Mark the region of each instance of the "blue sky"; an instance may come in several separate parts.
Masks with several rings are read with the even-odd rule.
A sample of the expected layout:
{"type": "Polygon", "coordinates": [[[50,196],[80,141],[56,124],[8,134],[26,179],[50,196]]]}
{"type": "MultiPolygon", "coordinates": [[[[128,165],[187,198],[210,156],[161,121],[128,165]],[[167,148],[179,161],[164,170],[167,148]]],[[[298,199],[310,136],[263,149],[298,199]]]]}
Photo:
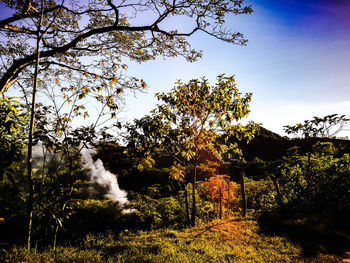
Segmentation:
{"type": "Polygon", "coordinates": [[[154,107],[156,101],[153,97],[154,92],[168,91],[172,88],[175,80],[179,78],[185,81],[204,76],[214,83],[216,76],[222,73],[236,76],[238,87],[242,92],[253,92],[253,100],[251,106],[251,113],[248,119],[261,123],[265,127],[284,136],[283,125],[292,124],[317,116],[322,116],[333,113],[348,114],[350,106],[350,95],[348,91],[350,80],[350,17],[350,1],[340,0],[325,1],[307,0],[300,1],[282,0],[258,0],[246,2],[253,6],[254,13],[250,15],[241,15],[227,18],[227,26],[245,34],[249,41],[247,46],[240,46],[227,44],[199,33],[195,35],[190,41],[193,46],[204,51],[204,58],[194,63],[189,63],[182,59],[161,59],[141,64],[130,63],[128,72],[146,80],[149,85],[148,94],[139,94],[137,99],[129,97],[127,101],[127,107],[128,111],[123,114],[125,119],[130,120],[135,117],[141,117],[154,107]]]}
{"type": "MultiPolygon", "coordinates": [[[[246,0],[245,2],[252,5],[254,13],[250,15],[240,15],[227,18],[227,27],[245,34],[249,41],[247,46],[239,46],[225,43],[201,33],[196,34],[189,40],[193,47],[203,50],[204,54],[203,59],[193,63],[188,63],[183,58],[169,59],[159,59],[140,64],[124,61],[129,65],[128,73],[144,79],[149,85],[147,94],[137,94],[137,99],[132,96],[127,97],[126,111],[121,114],[122,119],[130,121],[134,118],[139,118],[148,113],[156,104],[154,97],[155,92],[169,91],[173,86],[176,79],[188,80],[205,76],[214,84],[216,76],[220,74],[235,75],[238,87],[243,92],[253,92],[253,97],[251,105],[251,113],[245,121],[252,120],[275,132],[284,135],[283,125],[294,124],[313,117],[336,113],[349,115],[350,101],[349,85],[350,81],[350,0],[246,0]]],[[[7,10],[1,9],[0,16],[6,16],[7,10]]],[[[176,21],[178,25],[186,27],[186,22],[176,21]]]]}

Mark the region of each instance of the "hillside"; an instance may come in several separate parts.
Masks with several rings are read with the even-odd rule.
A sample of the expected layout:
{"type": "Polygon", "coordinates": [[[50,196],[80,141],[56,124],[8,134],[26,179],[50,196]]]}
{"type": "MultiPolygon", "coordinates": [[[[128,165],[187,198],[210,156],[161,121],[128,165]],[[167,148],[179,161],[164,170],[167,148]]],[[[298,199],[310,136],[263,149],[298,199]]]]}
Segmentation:
{"type": "Polygon", "coordinates": [[[312,151],[312,145],[316,144],[318,141],[325,142],[331,142],[338,150],[337,154],[340,156],[344,154],[350,152],[350,140],[345,139],[331,138],[318,138],[314,137],[304,138],[289,138],[285,136],[283,137],[261,126],[258,133],[255,137],[249,144],[243,143],[239,143],[241,148],[242,148],[244,157],[248,160],[250,160],[257,157],[258,158],[265,161],[272,161],[281,159],[287,153],[287,149],[291,148],[296,146],[300,148],[300,153],[303,154],[312,151]]]}

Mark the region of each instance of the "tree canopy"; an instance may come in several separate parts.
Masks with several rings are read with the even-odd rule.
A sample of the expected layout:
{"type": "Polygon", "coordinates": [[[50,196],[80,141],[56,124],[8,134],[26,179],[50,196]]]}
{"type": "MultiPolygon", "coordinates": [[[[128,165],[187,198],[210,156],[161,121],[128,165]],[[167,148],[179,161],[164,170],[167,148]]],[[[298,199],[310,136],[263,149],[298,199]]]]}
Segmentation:
{"type": "Polygon", "coordinates": [[[144,149],[147,153],[152,149],[157,149],[157,152],[170,153],[180,158],[181,163],[190,162],[199,157],[199,150],[209,151],[213,157],[221,159],[219,152],[226,151],[230,144],[227,140],[221,144],[216,140],[220,134],[228,136],[242,134],[242,130],[248,132],[243,136],[249,136],[250,125],[246,127],[233,123],[248,115],[249,111],[249,103],[253,94],[249,93],[242,95],[236,87],[234,76],[219,75],[215,85],[211,85],[206,78],[194,79],[185,84],[180,80],[175,83],[175,88],[168,93],[157,93],[156,97],[163,103],[158,105],[152,112],[152,114],[135,121],[133,125],[128,126],[129,133],[128,142],[139,149],[144,149]]]}
{"type": "MultiPolygon", "coordinates": [[[[243,0],[195,1],[190,0],[172,1],[158,1],[150,0],[124,1],[118,2],[110,0],[74,1],[10,1],[3,1],[12,11],[11,15],[0,21],[0,30],[3,40],[0,44],[1,67],[0,78],[0,94],[13,85],[21,85],[21,81],[25,80],[25,74],[34,64],[36,58],[35,49],[35,41],[39,32],[42,44],[40,53],[41,63],[41,71],[50,69],[65,70],[85,76],[96,86],[104,86],[108,84],[125,85],[130,87],[130,83],[121,78],[119,69],[127,67],[121,62],[122,56],[140,62],[162,56],[167,57],[182,56],[192,62],[201,56],[201,51],[197,51],[190,46],[187,38],[198,31],[203,32],[221,40],[231,43],[244,45],[247,41],[241,33],[228,31],[224,26],[226,16],[230,14],[244,14],[252,12],[251,6],[244,6],[243,0]],[[180,19],[186,22],[186,28],[179,28],[176,23],[170,23],[169,19],[180,19]],[[42,26],[38,26],[42,16],[42,26]]],[[[139,85],[143,86],[144,82],[140,80],[139,85]]]]}

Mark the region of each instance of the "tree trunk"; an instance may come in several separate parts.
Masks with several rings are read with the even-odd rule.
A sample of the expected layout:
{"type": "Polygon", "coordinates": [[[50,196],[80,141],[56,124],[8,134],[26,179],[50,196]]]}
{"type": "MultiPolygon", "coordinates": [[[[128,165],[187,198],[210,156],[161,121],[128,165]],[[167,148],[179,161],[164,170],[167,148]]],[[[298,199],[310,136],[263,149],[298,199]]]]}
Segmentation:
{"type": "Polygon", "coordinates": [[[276,189],[277,195],[277,196],[278,203],[280,207],[281,209],[283,205],[282,196],[280,190],[280,189],[277,177],[273,176],[271,177],[273,182],[276,189]]]}
{"type": "Polygon", "coordinates": [[[194,171],[192,185],[192,211],[191,224],[193,228],[195,226],[196,218],[196,194],[195,196],[196,189],[196,185],[197,167],[197,161],[195,161],[194,167],[194,171]]]}
{"type": "Polygon", "coordinates": [[[69,159],[69,168],[70,186],[69,190],[67,193],[64,197],[62,201],[62,205],[60,210],[60,214],[58,215],[58,219],[62,219],[60,223],[57,219],[55,228],[53,244],[53,250],[56,251],[57,236],[58,234],[59,229],[60,225],[62,227],[63,220],[64,218],[64,214],[65,208],[70,200],[71,196],[73,192],[74,187],[73,168],[73,162],[72,158],[74,157],[69,156],[69,152],[67,149],[66,153],[69,159]]]}
{"type": "MultiPolygon", "coordinates": [[[[29,190],[29,194],[27,206],[27,220],[28,224],[27,237],[27,248],[28,254],[31,248],[32,226],[33,215],[34,201],[34,185],[32,171],[32,162],[33,140],[34,124],[35,118],[36,96],[37,88],[38,74],[40,55],[40,41],[41,39],[40,34],[40,30],[42,19],[42,14],[40,17],[37,34],[36,53],[36,60],[33,85],[33,90],[31,106],[30,125],[29,129],[28,144],[27,167],[27,178],[29,190]]],[[[41,8],[43,11],[43,0],[41,2],[41,8]]]]}
{"type": "Polygon", "coordinates": [[[184,185],[184,192],[185,202],[186,218],[186,225],[189,226],[191,222],[190,219],[189,201],[188,195],[188,191],[187,187],[185,183],[183,183],[184,185]]]}
{"type": "Polygon", "coordinates": [[[308,152],[308,159],[307,172],[306,176],[310,176],[311,164],[311,152],[308,152]]]}
{"type": "Polygon", "coordinates": [[[45,147],[44,144],[42,144],[43,156],[42,173],[41,184],[39,188],[39,202],[41,202],[43,197],[44,188],[45,180],[45,171],[46,163],[47,151],[45,151],[45,147]]]}
{"type": "Polygon", "coordinates": [[[242,200],[243,214],[242,212],[243,217],[246,217],[247,209],[247,203],[245,189],[245,185],[244,181],[245,173],[243,170],[240,174],[241,180],[241,188],[242,200]]]}
{"type": "Polygon", "coordinates": [[[216,202],[214,198],[212,201],[213,210],[215,218],[217,217],[216,210],[216,202]]]}
{"type": "Polygon", "coordinates": [[[58,232],[59,228],[59,224],[57,223],[55,227],[54,233],[53,246],[53,251],[56,251],[56,245],[58,232]]]}

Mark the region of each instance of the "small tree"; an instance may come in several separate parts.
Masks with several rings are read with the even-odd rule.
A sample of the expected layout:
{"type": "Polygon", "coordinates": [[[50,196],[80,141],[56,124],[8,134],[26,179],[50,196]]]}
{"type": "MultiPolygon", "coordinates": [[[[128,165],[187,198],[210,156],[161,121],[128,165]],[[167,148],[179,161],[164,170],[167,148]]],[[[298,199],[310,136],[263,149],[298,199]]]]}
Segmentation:
{"type": "Polygon", "coordinates": [[[185,181],[186,177],[186,169],[182,165],[175,162],[174,161],[174,165],[171,166],[170,171],[170,177],[173,179],[178,181],[182,187],[184,191],[185,204],[186,220],[187,225],[190,225],[190,218],[189,201],[187,185],[185,181]]]}
{"type": "MultiPolygon", "coordinates": [[[[40,226],[35,228],[34,235],[38,233],[46,235],[40,235],[40,239],[53,236],[53,243],[55,248],[57,233],[69,214],[69,210],[74,206],[71,197],[76,186],[76,181],[81,169],[79,153],[83,146],[97,138],[100,134],[107,137],[105,128],[98,132],[99,125],[106,125],[110,119],[115,119],[120,106],[122,93],[117,89],[106,87],[100,89],[76,86],[57,83],[53,77],[52,81],[47,81],[48,85],[40,89],[41,95],[45,95],[45,102],[51,106],[47,106],[37,102],[34,122],[35,126],[33,130],[33,151],[36,155],[33,159],[33,172],[31,176],[33,190],[30,195],[26,194],[23,199],[28,201],[32,194],[31,209],[35,224],[42,220],[40,226]],[[97,112],[88,111],[85,106],[89,101],[91,97],[97,97],[97,102],[94,106],[97,112]],[[55,95],[56,86],[60,87],[63,97],[55,95]],[[88,124],[86,119],[90,113],[93,117],[88,124]],[[78,127],[83,119],[86,126],[78,127]]],[[[0,145],[4,141],[1,154],[6,154],[9,158],[18,160],[21,155],[24,142],[24,112],[18,108],[18,102],[13,98],[9,99],[4,97],[1,101],[1,119],[3,127],[0,131],[0,145]],[[10,147],[6,153],[5,147],[10,147]]],[[[19,185],[21,178],[17,177],[12,178],[15,183],[19,185]]],[[[5,158],[1,158],[1,168],[5,168],[5,158]]],[[[5,173],[9,177],[11,173],[5,173]]]]}
{"type": "Polygon", "coordinates": [[[175,82],[175,88],[168,93],[156,93],[157,99],[164,103],[158,105],[156,109],[153,110],[151,115],[135,121],[134,125],[127,126],[130,133],[129,139],[129,143],[145,150],[146,152],[153,148],[159,152],[172,155],[183,166],[191,164],[192,170],[191,174],[187,176],[187,180],[191,179],[193,188],[192,195],[192,210],[191,223],[194,227],[196,216],[196,197],[197,169],[202,157],[206,153],[220,160],[222,153],[230,149],[234,148],[237,144],[229,143],[227,139],[222,140],[218,140],[219,134],[233,135],[237,131],[245,130],[245,127],[239,124],[233,125],[233,123],[248,115],[249,111],[249,103],[251,99],[251,93],[243,95],[237,89],[234,77],[232,76],[219,75],[215,85],[211,86],[206,79],[194,79],[186,83],[179,81],[175,82]]]}
{"type": "MultiPolygon", "coordinates": [[[[36,127],[34,134],[34,143],[42,142],[43,148],[43,161],[41,169],[41,174],[37,174],[35,178],[36,186],[36,193],[38,197],[36,204],[42,214],[48,214],[49,219],[54,220],[53,235],[53,248],[55,249],[58,231],[69,214],[69,210],[72,206],[72,201],[71,197],[76,186],[77,176],[81,170],[80,159],[80,151],[100,135],[106,137],[106,130],[110,127],[105,127],[98,131],[98,127],[108,124],[108,120],[115,119],[120,106],[122,93],[120,90],[109,87],[96,88],[92,88],[76,86],[67,86],[63,85],[61,88],[62,98],[55,95],[55,88],[61,85],[54,80],[55,85],[50,85],[43,87],[41,91],[46,95],[46,99],[50,102],[50,106],[39,106],[36,115],[37,120],[36,127]],[[98,99],[95,105],[96,110],[95,114],[91,114],[84,105],[89,102],[90,97],[98,99]],[[90,118],[90,125],[82,126],[78,126],[79,122],[89,117],[89,112],[94,118],[90,118]],[[46,160],[46,156],[50,156],[49,160],[46,160]]],[[[114,125],[119,126],[119,121],[114,125]]]]}
{"type": "Polygon", "coordinates": [[[215,212],[215,204],[219,211],[218,214],[220,219],[224,218],[223,217],[223,207],[227,206],[226,207],[227,211],[229,211],[235,201],[237,201],[235,196],[236,192],[236,184],[230,181],[228,175],[214,175],[204,182],[200,184],[200,191],[208,197],[211,201],[214,207],[215,212]]]}

